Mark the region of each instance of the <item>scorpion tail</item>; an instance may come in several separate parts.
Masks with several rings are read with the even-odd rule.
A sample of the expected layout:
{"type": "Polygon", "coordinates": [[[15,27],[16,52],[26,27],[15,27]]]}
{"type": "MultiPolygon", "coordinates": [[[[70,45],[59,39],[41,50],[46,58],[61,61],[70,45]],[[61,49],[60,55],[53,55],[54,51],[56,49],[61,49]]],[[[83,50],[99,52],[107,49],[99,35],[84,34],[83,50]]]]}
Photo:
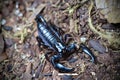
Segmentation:
{"type": "Polygon", "coordinates": [[[58,70],[60,71],[58,72],[73,72],[74,70],[74,68],[68,68],[63,65],[59,63],[58,62],[58,61],[60,57],[56,55],[55,55],[51,58],[51,62],[54,68],[58,70]]]}

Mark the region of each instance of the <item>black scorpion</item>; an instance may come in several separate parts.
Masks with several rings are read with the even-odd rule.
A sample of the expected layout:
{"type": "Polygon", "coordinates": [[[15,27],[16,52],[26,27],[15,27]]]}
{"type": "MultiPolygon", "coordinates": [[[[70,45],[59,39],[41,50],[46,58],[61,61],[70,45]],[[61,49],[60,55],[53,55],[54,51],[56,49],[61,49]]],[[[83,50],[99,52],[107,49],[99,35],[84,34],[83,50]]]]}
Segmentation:
{"type": "MultiPolygon", "coordinates": [[[[74,71],[74,68],[68,68],[63,65],[60,63],[59,62],[61,58],[65,58],[64,59],[68,57],[72,54],[77,50],[76,44],[74,43],[67,45],[66,45],[61,36],[59,32],[59,31],[60,30],[55,27],[51,25],[48,25],[44,18],[39,14],[38,14],[35,19],[37,23],[38,34],[37,39],[37,40],[39,44],[39,46],[42,45],[47,47],[52,50],[52,51],[56,53],[57,54],[54,54],[50,59],[49,56],[51,52],[46,53],[45,56],[47,60],[51,63],[52,63],[53,67],[61,72],[70,72],[74,71]]],[[[92,53],[88,47],[87,47],[83,44],[81,42],[80,47],[82,50],[84,52],[90,56],[91,57],[91,61],[94,62],[94,57],[92,53]]]]}

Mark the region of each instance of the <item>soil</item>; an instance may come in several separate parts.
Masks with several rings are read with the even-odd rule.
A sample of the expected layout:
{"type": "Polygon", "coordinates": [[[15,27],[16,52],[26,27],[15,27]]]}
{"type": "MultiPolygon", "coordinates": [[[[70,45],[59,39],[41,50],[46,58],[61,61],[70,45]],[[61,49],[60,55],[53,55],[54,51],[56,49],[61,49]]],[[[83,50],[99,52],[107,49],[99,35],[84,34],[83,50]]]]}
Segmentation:
{"type": "MultiPolygon", "coordinates": [[[[5,0],[0,2],[0,20],[2,24],[3,19],[7,22],[3,24],[2,25],[2,33],[4,36],[5,48],[5,52],[1,54],[6,54],[7,58],[7,59],[0,60],[0,80],[120,80],[120,49],[113,50],[113,49],[109,47],[108,41],[106,39],[102,38],[98,35],[94,34],[95,33],[90,30],[88,23],[88,9],[90,5],[90,1],[88,0],[5,0]],[[95,63],[90,62],[90,57],[87,55],[83,53],[81,49],[70,55],[72,56],[69,57],[65,59],[67,60],[61,60],[60,62],[67,66],[76,68],[74,73],[60,73],[56,70],[55,70],[51,64],[51,63],[46,60],[44,54],[49,50],[44,47],[45,46],[39,47],[36,38],[38,34],[37,29],[37,25],[34,19],[36,19],[35,18],[37,14],[42,14],[45,19],[48,23],[51,23],[63,30],[62,35],[66,34],[70,34],[72,37],[71,41],[66,41],[70,43],[69,44],[73,42],[76,42],[78,46],[82,43],[83,43],[90,48],[95,57],[95,63]]],[[[109,24],[104,17],[94,5],[94,10],[93,8],[91,17],[92,15],[93,24],[96,25],[100,24],[104,25],[104,26],[109,24]]],[[[113,31],[112,28],[107,27],[105,30],[113,31]]],[[[1,55],[0,55],[1,57],[5,57],[1,55]]],[[[114,30],[116,31],[115,27],[114,30]]]]}

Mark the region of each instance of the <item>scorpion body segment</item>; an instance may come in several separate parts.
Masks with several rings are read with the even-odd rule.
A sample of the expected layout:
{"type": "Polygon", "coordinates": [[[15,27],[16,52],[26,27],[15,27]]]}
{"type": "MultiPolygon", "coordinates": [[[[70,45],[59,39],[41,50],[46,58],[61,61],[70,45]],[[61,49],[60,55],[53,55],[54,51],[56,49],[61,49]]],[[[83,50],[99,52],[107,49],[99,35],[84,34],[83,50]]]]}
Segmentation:
{"type": "MultiPolygon", "coordinates": [[[[46,59],[52,63],[53,67],[61,72],[70,72],[74,71],[74,68],[68,68],[63,65],[60,63],[59,64],[59,60],[62,58],[65,58],[69,56],[76,51],[77,47],[76,49],[76,45],[77,44],[73,43],[69,45],[66,45],[64,41],[63,40],[63,39],[60,34],[54,26],[48,25],[44,18],[42,16],[38,14],[36,17],[36,19],[35,19],[37,23],[38,35],[37,39],[39,44],[40,45],[42,45],[46,46],[55,52],[57,54],[53,55],[49,60],[48,57],[49,59],[48,54],[50,53],[48,53],[45,55],[46,59]]],[[[91,51],[89,54],[89,50],[88,48],[84,46],[79,46],[84,50],[82,51],[86,53],[93,58],[92,59],[93,63],[94,61],[93,57],[94,58],[91,54],[91,51]],[[88,51],[88,52],[86,51],[87,49],[88,51]]]]}
{"type": "Polygon", "coordinates": [[[38,34],[39,39],[41,39],[41,42],[46,46],[47,46],[55,51],[59,52],[60,53],[64,48],[65,50],[65,46],[59,37],[60,37],[58,33],[55,31],[54,30],[53,28],[52,30],[52,26],[48,26],[46,23],[46,22],[42,16],[38,15],[38,18],[37,16],[36,20],[38,24],[37,23],[38,32],[39,36],[38,34]]]}

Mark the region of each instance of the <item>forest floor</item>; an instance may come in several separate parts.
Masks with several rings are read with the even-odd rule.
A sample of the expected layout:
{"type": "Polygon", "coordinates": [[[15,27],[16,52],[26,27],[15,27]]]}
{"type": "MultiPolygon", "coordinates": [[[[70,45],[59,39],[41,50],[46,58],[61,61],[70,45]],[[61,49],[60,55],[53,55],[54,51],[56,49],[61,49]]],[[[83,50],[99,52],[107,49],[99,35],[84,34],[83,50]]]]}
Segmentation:
{"type": "MultiPolygon", "coordinates": [[[[3,53],[1,53],[5,55],[0,57],[0,80],[120,80],[120,66],[119,62],[120,58],[120,51],[116,50],[114,50],[110,47],[109,46],[108,40],[105,39],[94,33],[89,27],[88,21],[89,13],[88,15],[89,8],[91,4],[90,0],[36,0],[6,0],[1,2],[0,6],[2,6],[0,13],[0,18],[2,26],[2,33],[4,37],[5,47],[5,49],[3,53]],[[64,31],[65,34],[71,34],[72,38],[73,38],[71,42],[77,42],[77,44],[83,43],[90,48],[93,53],[95,56],[96,63],[93,63],[88,60],[90,60],[89,56],[85,54],[80,50],[71,55],[70,57],[63,61],[61,61],[64,65],[75,68],[75,72],[73,73],[60,73],[52,67],[51,63],[50,63],[46,60],[44,55],[47,50],[46,48],[39,48],[38,45],[36,38],[38,34],[37,30],[37,26],[35,20],[34,20],[37,14],[42,14],[46,21],[52,23],[64,31]]],[[[94,2],[93,10],[92,8],[91,15],[93,25],[97,25],[101,24],[101,26],[97,28],[102,28],[108,31],[109,31],[113,30],[113,26],[111,29],[110,25],[101,13],[97,9],[95,4],[94,2]]]]}

